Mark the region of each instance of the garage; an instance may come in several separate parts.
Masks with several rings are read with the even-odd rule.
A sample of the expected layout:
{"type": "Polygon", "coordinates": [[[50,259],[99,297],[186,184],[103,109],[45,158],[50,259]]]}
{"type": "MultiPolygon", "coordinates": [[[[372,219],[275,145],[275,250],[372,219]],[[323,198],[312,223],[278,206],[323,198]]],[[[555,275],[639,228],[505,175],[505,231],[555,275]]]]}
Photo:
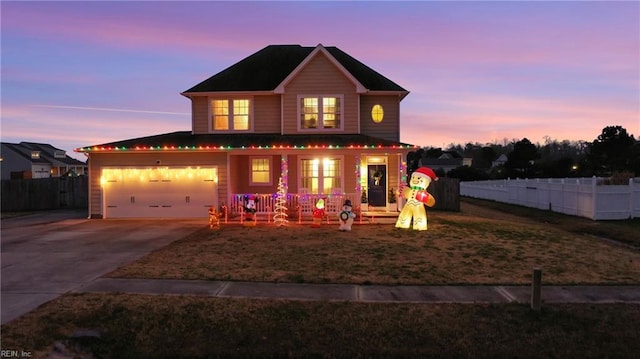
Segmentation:
{"type": "Polygon", "coordinates": [[[208,217],[208,207],[217,205],[218,201],[217,194],[217,167],[156,167],[140,168],[127,167],[125,168],[102,168],[100,181],[102,188],[104,218],[203,218],[208,217]]]}

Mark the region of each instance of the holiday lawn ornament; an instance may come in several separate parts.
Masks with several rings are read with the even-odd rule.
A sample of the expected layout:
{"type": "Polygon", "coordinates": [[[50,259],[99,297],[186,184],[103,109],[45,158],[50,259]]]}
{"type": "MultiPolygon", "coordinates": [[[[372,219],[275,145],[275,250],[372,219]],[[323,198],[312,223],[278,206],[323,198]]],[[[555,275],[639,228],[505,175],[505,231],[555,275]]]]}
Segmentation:
{"type": "Polygon", "coordinates": [[[210,229],[216,229],[220,228],[220,214],[214,206],[211,206],[208,211],[209,219],[209,225],[210,229]]]}
{"type": "Polygon", "coordinates": [[[427,167],[419,167],[412,175],[408,186],[403,189],[403,196],[407,201],[398,217],[395,227],[409,229],[413,218],[413,230],[427,230],[427,217],[424,205],[431,207],[435,206],[435,198],[430,194],[426,190],[431,182],[438,179],[434,171],[427,167]]]}
{"type": "Polygon", "coordinates": [[[245,195],[244,198],[245,203],[243,208],[245,213],[244,226],[256,226],[256,218],[255,214],[257,211],[256,207],[257,197],[254,195],[245,195]]]}
{"type": "Polygon", "coordinates": [[[312,212],[313,222],[312,227],[316,228],[320,227],[322,220],[325,216],[325,209],[324,211],[325,206],[324,199],[320,198],[317,202],[315,206],[315,208],[312,212]]]}
{"type": "Polygon", "coordinates": [[[342,211],[338,215],[340,224],[339,229],[341,231],[350,231],[353,223],[356,216],[352,209],[352,204],[350,200],[346,199],[343,205],[342,211]]]}

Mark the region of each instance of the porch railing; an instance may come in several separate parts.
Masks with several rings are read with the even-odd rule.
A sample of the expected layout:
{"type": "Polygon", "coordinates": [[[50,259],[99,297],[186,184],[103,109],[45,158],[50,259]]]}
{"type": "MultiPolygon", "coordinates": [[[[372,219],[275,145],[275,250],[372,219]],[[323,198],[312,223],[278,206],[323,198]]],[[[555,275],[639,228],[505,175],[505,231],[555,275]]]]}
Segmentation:
{"type": "MultiPolygon", "coordinates": [[[[311,215],[316,204],[321,197],[325,200],[325,213],[339,213],[342,209],[343,204],[346,199],[350,199],[354,210],[360,206],[360,195],[356,193],[348,193],[337,195],[308,194],[288,193],[286,196],[286,205],[289,216],[297,215],[299,210],[303,215],[311,215]]],[[[251,194],[257,199],[256,204],[256,210],[258,214],[266,214],[274,212],[277,199],[276,194],[251,194]]],[[[241,213],[245,203],[244,198],[245,194],[231,194],[227,208],[229,215],[237,215],[241,213]]]]}

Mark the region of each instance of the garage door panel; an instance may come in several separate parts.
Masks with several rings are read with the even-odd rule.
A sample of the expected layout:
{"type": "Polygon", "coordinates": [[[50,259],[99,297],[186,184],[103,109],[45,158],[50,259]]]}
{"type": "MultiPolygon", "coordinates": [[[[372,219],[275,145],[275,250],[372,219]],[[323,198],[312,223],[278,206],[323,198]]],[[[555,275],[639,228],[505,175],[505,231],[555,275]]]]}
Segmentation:
{"type": "Polygon", "coordinates": [[[212,205],[217,207],[217,170],[213,168],[163,168],[159,170],[138,168],[114,168],[112,169],[103,169],[103,193],[105,205],[105,218],[137,217],[182,218],[206,218],[208,214],[208,208],[212,205]]]}

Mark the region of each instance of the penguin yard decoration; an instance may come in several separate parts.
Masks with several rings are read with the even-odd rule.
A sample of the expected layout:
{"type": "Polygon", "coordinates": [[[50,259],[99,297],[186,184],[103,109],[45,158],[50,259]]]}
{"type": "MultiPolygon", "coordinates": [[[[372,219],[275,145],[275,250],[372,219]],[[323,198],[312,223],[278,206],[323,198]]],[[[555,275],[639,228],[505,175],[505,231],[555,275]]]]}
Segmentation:
{"type": "Polygon", "coordinates": [[[346,199],[343,205],[342,211],[338,214],[340,224],[339,229],[341,231],[350,231],[353,223],[356,216],[352,211],[352,204],[350,200],[346,199]]]}
{"type": "Polygon", "coordinates": [[[407,200],[398,217],[395,227],[409,229],[413,218],[413,230],[427,230],[427,217],[424,205],[431,207],[435,205],[435,198],[426,191],[431,182],[438,179],[434,171],[427,167],[419,167],[412,175],[408,186],[403,189],[402,196],[407,200]]]}

